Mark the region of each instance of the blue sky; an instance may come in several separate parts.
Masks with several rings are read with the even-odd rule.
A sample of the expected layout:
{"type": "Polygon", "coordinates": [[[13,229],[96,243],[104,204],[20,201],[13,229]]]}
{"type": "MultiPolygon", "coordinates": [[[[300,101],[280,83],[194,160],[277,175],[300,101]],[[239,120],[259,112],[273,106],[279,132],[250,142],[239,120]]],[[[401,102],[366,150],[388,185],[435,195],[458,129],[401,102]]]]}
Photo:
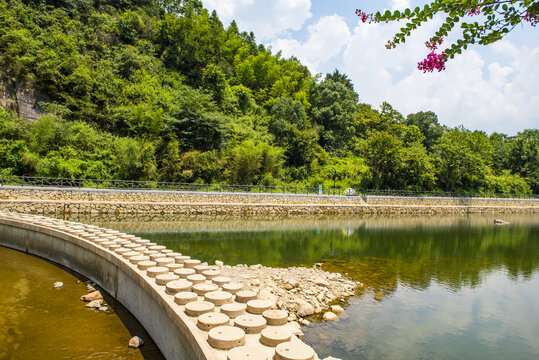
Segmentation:
{"type": "Polygon", "coordinates": [[[517,28],[505,39],[491,46],[474,46],[457,58],[448,63],[446,72],[425,74],[416,69],[417,65],[428,52],[423,43],[436,31],[436,21],[424,25],[406,43],[393,50],[386,50],[384,45],[398,29],[400,24],[362,24],[354,13],[357,7],[368,12],[386,9],[399,9],[424,4],[429,1],[411,0],[334,0],[203,0],[208,9],[215,9],[226,27],[234,18],[242,31],[253,31],[258,41],[272,48],[274,52],[282,51],[284,57],[297,56],[314,74],[332,72],[335,68],[351,77],[361,102],[369,103],[376,108],[385,100],[405,115],[420,111],[435,111],[441,123],[453,127],[461,124],[471,129],[479,129],[490,133],[496,131],[513,135],[525,128],[539,128],[539,29],[526,24],[517,28]]]}

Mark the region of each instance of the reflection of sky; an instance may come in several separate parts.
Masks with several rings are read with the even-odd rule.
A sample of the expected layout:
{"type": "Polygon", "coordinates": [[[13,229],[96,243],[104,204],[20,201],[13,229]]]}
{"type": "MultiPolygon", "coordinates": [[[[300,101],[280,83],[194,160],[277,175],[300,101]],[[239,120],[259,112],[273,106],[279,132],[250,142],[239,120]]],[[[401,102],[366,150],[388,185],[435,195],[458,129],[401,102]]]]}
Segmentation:
{"type": "Polygon", "coordinates": [[[316,324],[305,329],[307,339],[314,343],[322,356],[332,355],[346,359],[465,359],[539,359],[539,276],[526,281],[511,281],[504,272],[498,271],[490,274],[480,286],[475,288],[463,288],[458,293],[434,283],[428,289],[421,291],[399,286],[397,290],[381,302],[374,301],[371,296],[353,299],[342,320],[335,323],[316,324]],[[318,336],[323,333],[322,339],[318,336]]]}

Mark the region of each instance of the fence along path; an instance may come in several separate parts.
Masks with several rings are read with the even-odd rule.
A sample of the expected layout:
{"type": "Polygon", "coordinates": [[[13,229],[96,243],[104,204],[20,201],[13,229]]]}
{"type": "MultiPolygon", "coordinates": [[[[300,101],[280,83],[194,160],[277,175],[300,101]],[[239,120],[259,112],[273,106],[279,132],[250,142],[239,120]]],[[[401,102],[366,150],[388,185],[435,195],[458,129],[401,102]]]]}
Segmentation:
{"type": "Polygon", "coordinates": [[[118,189],[129,190],[162,190],[196,192],[253,193],[266,194],[292,194],[342,196],[392,196],[415,197],[443,197],[466,198],[494,198],[517,199],[539,199],[539,194],[526,194],[492,193],[468,191],[450,191],[428,190],[423,191],[380,189],[345,189],[334,187],[304,187],[281,185],[250,185],[228,184],[210,184],[127,180],[80,179],[2,175],[0,177],[0,186],[28,186],[72,188],[118,189]]]}
{"type": "MultiPolygon", "coordinates": [[[[0,223],[3,234],[0,244],[39,255],[51,250],[34,250],[28,240],[28,234],[19,232],[22,229],[54,238],[54,251],[64,248],[62,241],[81,247],[117,266],[141,284],[142,291],[151,292],[158,305],[168,316],[175,314],[174,323],[184,338],[180,339],[163,332],[155,321],[162,314],[144,313],[144,307],[149,305],[144,296],[129,297],[125,302],[119,299],[143,325],[167,358],[231,360],[249,359],[272,360],[314,360],[318,358],[314,350],[299,339],[300,330],[288,322],[288,312],[271,308],[271,302],[257,299],[257,292],[242,291],[241,284],[231,283],[229,278],[220,275],[219,267],[202,264],[200,260],[173,251],[135,236],[104,228],[40,216],[4,212],[0,212],[0,223]],[[17,238],[26,238],[26,244],[15,244],[17,238]],[[174,342],[183,342],[180,346],[174,342]]],[[[114,280],[116,288],[109,287],[110,279],[101,279],[95,274],[82,274],[90,278],[116,298],[122,293],[131,293],[120,288],[118,277],[114,280]]],[[[61,258],[68,255],[55,253],[61,258]]],[[[63,265],[69,266],[70,261],[65,261],[63,265]]],[[[73,265],[75,272],[81,269],[73,265]]]]}

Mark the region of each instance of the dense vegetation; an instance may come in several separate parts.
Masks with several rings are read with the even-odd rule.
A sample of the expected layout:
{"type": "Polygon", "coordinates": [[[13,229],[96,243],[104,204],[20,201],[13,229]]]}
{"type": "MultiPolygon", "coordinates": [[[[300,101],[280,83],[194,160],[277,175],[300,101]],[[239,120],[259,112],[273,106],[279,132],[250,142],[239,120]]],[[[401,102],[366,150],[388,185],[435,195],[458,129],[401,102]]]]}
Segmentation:
{"type": "Polygon", "coordinates": [[[16,109],[0,109],[0,172],[4,174],[62,177],[260,184],[333,185],[334,176],[339,187],[522,193],[539,192],[539,130],[526,130],[512,137],[496,133],[489,135],[459,127],[451,129],[439,124],[436,114],[429,111],[404,116],[386,102],[377,109],[362,103],[347,75],[337,72],[322,77],[313,74],[295,58],[286,59],[257,43],[253,33],[240,32],[234,22],[225,28],[215,12],[209,13],[199,0],[179,1],[134,0],[0,0],[0,80],[13,86],[22,84],[45,95],[48,100],[40,104],[48,113],[33,123],[18,118],[16,109]]]}

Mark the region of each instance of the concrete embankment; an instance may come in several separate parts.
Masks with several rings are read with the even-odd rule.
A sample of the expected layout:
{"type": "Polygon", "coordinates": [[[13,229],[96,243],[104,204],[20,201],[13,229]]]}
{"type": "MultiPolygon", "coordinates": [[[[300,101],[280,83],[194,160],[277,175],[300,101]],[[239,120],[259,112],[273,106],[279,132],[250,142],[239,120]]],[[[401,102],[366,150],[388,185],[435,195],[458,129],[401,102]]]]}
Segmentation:
{"type": "MultiPolygon", "coordinates": [[[[219,262],[211,266],[135,236],[104,228],[34,215],[0,212],[0,245],[12,248],[45,258],[76,271],[95,282],[129,310],[146,329],[167,359],[201,359],[230,360],[250,358],[265,360],[314,360],[319,359],[313,349],[301,341],[302,334],[296,319],[321,311],[337,298],[353,295],[356,283],[341,276],[316,269],[297,268],[289,269],[274,269],[261,267],[227,266],[219,262]],[[309,301],[319,306],[319,311],[309,301]]],[[[338,310],[343,310],[338,306],[332,306],[338,310]]]]}
{"type": "Polygon", "coordinates": [[[479,213],[504,214],[539,213],[539,199],[448,198],[440,197],[392,197],[370,196],[338,196],[287,194],[223,193],[135,190],[116,190],[65,188],[26,188],[5,186],[0,189],[0,210],[24,213],[43,214],[182,214],[186,215],[199,214],[265,215],[280,214],[292,215],[297,214],[462,214],[479,213]]]}

